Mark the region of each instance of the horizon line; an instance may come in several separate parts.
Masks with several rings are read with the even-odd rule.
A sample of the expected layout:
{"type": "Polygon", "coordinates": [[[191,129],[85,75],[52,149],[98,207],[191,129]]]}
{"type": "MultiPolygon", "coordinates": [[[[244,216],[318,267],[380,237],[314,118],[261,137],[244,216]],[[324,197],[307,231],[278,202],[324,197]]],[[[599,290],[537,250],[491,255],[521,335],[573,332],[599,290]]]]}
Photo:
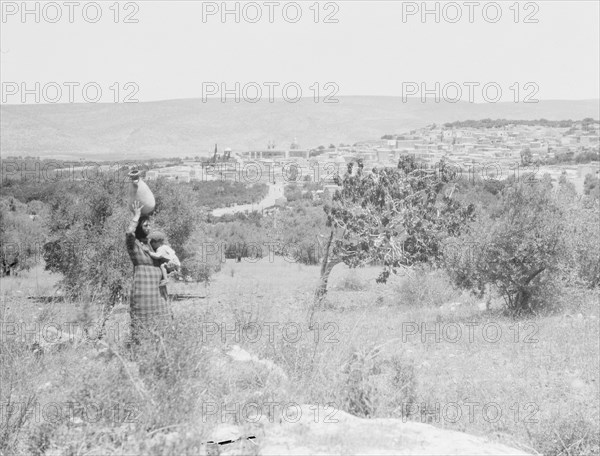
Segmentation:
{"type": "MultiPolygon", "coordinates": [[[[31,103],[6,103],[0,102],[0,107],[9,106],[72,106],[95,105],[132,105],[154,103],[161,103],[181,101],[193,101],[197,100],[204,104],[211,102],[217,102],[223,104],[232,104],[239,105],[246,104],[253,105],[266,104],[264,103],[273,104],[276,102],[282,102],[294,105],[299,102],[290,103],[285,101],[284,97],[274,97],[274,101],[272,102],[267,99],[252,103],[241,100],[238,102],[231,100],[223,102],[217,97],[213,98],[209,98],[205,101],[200,97],[187,97],[185,98],[172,98],[131,102],[89,102],[31,103]]],[[[494,103],[488,102],[470,102],[466,100],[460,100],[454,103],[449,102],[441,99],[437,102],[430,100],[425,102],[421,101],[421,97],[406,97],[402,95],[337,95],[336,98],[392,98],[405,99],[413,101],[419,101],[423,104],[432,103],[439,106],[442,102],[453,105],[463,104],[478,105],[488,105],[511,104],[517,105],[525,103],[516,103],[513,101],[499,101],[494,103]]],[[[596,102],[600,103],[600,98],[566,99],[560,99],[552,98],[550,99],[541,99],[535,103],[526,103],[533,105],[545,102],[596,102]]],[[[313,97],[308,96],[302,97],[297,101],[313,100],[313,97]]],[[[340,103],[328,103],[322,102],[313,104],[333,105],[340,103]]]]}

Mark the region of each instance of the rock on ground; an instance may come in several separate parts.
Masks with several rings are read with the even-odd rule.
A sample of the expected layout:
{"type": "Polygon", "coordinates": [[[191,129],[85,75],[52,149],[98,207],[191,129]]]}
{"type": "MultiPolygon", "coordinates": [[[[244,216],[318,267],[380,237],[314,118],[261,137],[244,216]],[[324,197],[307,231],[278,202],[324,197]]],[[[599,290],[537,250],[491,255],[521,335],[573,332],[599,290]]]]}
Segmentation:
{"type": "MultiPolygon", "coordinates": [[[[265,416],[257,423],[254,441],[257,445],[255,454],[268,455],[424,455],[432,456],[471,455],[476,456],[529,455],[529,453],[502,445],[485,438],[440,428],[427,424],[396,419],[362,419],[341,411],[334,411],[330,408],[302,405],[297,416],[286,420],[276,420],[269,422],[265,416]]],[[[226,455],[248,454],[248,442],[237,442],[219,446],[219,454],[226,455]]],[[[245,431],[233,432],[231,424],[223,424],[215,429],[214,433],[221,438],[230,433],[232,440],[244,435],[248,436],[248,427],[245,431]]]]}

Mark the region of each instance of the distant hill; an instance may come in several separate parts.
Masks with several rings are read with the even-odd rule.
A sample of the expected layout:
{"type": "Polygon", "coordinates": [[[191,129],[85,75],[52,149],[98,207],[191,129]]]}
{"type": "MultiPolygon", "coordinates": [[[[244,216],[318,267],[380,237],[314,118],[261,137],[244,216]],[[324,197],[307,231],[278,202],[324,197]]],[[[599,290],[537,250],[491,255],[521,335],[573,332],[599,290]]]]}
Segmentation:
{"type": "Polygon", "coordinates": [[[422,102],[418,99],[409,99],[405,104],[400,97],[339,97],[339,104],[315,103],[310,99],[303,99],[294,104],[279,100],[275,102],[239,103],[210,100],[205,104],[199,99],[188,99],[126,104],[86,104],[6,105],[0,106],[1,148],[2,156],[15,155],[26,155],[72,159],[83,157],[89,159],[128,159],[165,156],[206,156],[212,153],[216,142],[221,150],[229,146],[235,151],[266,147],[269,140],[274,140],[277,148],[286,148],[296,138],[302,149],[379,138],[385,134],[401,133],[430,124],[482,118],[534,119],[545,118],[549,120],[600,118],[599,100],[558,101],[554,100],[535,103],[507,103],[487,104],[422,102]]]}

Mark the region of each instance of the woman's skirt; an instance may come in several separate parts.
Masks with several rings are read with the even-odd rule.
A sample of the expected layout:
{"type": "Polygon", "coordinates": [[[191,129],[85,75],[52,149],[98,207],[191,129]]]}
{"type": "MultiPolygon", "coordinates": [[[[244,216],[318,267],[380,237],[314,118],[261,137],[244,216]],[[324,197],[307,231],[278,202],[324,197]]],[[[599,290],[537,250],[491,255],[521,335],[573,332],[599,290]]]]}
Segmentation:
{"type": "Polygon", "coordinates": [[[146,332],[150,335],[162,332],[171,323],[173,318],[168,298],[167,290],[165,286],[159,288],[159,283],[162,277],[160,268],[155,266],[147,265],[137,265],[134,270],[133,284],[130,301],[130,308],[132,332],[132,337],[133,341],[138,341],[141,333],[146,332]]]}

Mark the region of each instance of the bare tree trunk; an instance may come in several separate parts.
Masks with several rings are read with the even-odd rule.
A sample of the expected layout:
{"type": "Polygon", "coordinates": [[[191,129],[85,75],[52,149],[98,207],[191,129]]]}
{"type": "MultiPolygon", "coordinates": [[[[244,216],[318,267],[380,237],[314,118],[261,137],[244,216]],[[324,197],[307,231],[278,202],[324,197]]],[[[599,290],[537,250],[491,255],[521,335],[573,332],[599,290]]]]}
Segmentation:
{"type": "Polygon", "coordinates": [[[322,265],[321,272],[320,281],[315,293],[315,303],[320,303],[324,298],[327,292],[327,288],[329,276],[334,266],[340,263],[340,261],[329,261],[322,265]]]}
{"type": "Polygon", "coordinates": [[[487,288],[486,307],[486,311],[488,311],[488,313],[491,309],[492,293],[492,288],[491,284],[487,284],[487,288]]]}
{"type": "Polygon", "coordinates": [[[329,276],[333,267],[341,262],[339,259],[330,260],[329,256],[334,235],[334,230],[332,230],[329,237],[322,262],[319,283],[315,291],[314,300],[309,313],[309,327],[311,329],[314,312],[319,307],[327,292],[327,288],[329,276]]]}
{"type": "Polygon", "coordinates": [[[513,304],[513,312],[519,314],[526,313],[530,313],[532,309],[529,303],[531,296],[531,292],[528,288],[531,281],[546,269],[545,267],[542,267],[532,273],[524,282],[522,286],[517,291],[513,304]]]}

